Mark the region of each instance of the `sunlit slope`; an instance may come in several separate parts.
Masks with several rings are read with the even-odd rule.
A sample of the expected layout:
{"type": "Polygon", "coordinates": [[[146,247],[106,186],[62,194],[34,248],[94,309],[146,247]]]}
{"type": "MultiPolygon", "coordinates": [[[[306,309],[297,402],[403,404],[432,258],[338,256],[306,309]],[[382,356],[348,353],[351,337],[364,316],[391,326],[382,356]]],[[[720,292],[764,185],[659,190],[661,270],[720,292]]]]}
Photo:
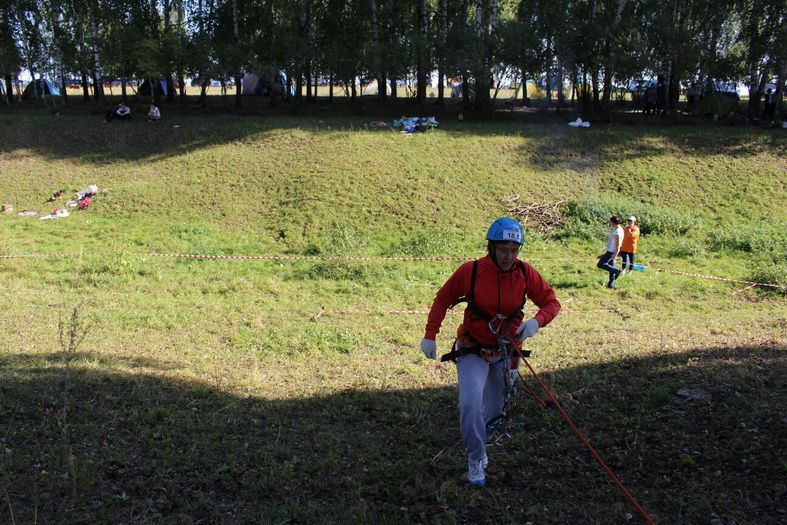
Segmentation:
{"type": "Polygon", "coordinates": [[[617,198],[633,209],[637,202],[699,216],[707,223],[779,223],[787,218],[785,138],[755,131],[725,128],[634,127],[575,129],[560,125],[446,123],[436,132],[411,135],[365,129],[365,121],[338,118],[329,120],[257,117],[186,117],[150,124],[141,120],[107,124],[90,117],[3,117],[0,163],[0,198],[22,209],[52,210],[45,200],[55,189],[75,190],[93,182],[106,189],[89,212],[75,215],[58,225],[56,235],[45,221],[3,220],[0,227],[7,235],[6,250],[55,249],[77,242],[85,248],[98,242],[157,249],[197,247],[228,250],[303,250],[336,230],[364,238],[362,245],[347,246],[360,251],[384,251],[416,232],[429,232],[449,246],[461,246],[469,232],[481,230],[490,219],[505,212],[504,196],[519,195],[520,202],[553,202],[566,199],[617,198]]]}

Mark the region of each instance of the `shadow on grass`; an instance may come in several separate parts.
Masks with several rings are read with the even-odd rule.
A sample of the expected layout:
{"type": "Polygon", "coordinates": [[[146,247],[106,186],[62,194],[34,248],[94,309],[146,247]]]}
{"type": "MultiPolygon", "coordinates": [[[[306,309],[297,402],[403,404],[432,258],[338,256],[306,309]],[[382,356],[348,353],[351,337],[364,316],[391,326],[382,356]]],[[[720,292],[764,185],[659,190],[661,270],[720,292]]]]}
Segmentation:
{"type": "MultiPolygon", "coordinates": [[[[468,490],[461,478],[464,468],[456,427],[455,389],[412,391],[347,391],[314,398],[281,400],[234,396],[198,381],[169,379],[149,369],[121,373],[105,358],[100,368],[72,365],[67,374],[55,356],[7,356],[0,357],[0,437],[2,444],[0,521],[22,523],[137,523],[162,521],[168,523],[525,523],[612,523],[639,522],[631,509],[553,409],[544,410],[523,395],[514,407],[513,439],[490,449],[489,483],[484,489],[468,490]]],[[[784,413],[787,372],[784,346],[765,345],[740,348],[700,348],[683,354],[623,360],[544,373],[569,412],[636,497],[659,523],[781,523],[785,516],[785,465],[787,434],[784,413]]]]}
{"type": "MultiPolygon", "coordinates": [[[[590,129],[575,129],[567,126],[574,114],[569,112],[560,115],[497,113],[494,119],[457,122],[454,116],[462,109],[452,104],[441,110],[433,105],[422,111],[405,103],[380,108],[368,101],[352,106],[345,103],[305,105],[303,111],[293,114],[292,107],[281,104],[277,109],[267,108],[263,101],[244,99],[246,106],[235,114],[215,109],[207,112],[200,108],[165,108],[165,119],[155,124],[147,123],[142,104],[137,109],[138,116],[129,122],[101,123],[103,112],[91,106],[76,108],[59,117],[30,108],[0,112],[0,153],[10,158],[28,149],[48,159],[77,159],[85,163],[109,166],[120,161],[159,160],[224,144],[248,140],[264,144],[268,133],[283,130],[303,129],[315,133],[369,129],[372,121],[383,120],[389,123],[403,115],[437,115],[440,120],[440,132],[468,136],[525,136],[529,139],[522,152],[535,167],[542,169],[568,169],[580,172],[597,169],[609,159],[644,158],[679,154],[748,156],[773,148],[783,148],[783,138],[762,139],[762,131],[746,128],[723,128],[704,126],[652,126],[629,119],[627,124],[599,125],[590,129]]],[[[390,133],[390,130],[380,130],[372,133],[390,133]]]]}

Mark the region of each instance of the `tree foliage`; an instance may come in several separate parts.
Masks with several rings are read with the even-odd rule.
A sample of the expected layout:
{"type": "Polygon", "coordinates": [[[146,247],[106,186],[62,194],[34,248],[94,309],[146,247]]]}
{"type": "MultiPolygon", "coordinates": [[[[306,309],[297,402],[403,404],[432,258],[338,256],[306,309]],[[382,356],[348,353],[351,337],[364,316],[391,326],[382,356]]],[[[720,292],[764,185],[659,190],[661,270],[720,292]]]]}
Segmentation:
{"type": "Polygon", "coordinates": [[[305,84],[310,99],[315,81],[326,79],[354,94],[361,80],[377,79],[381,99],[389,92],[379,87],[389,83],[395,93],[399,81],[415,79],[413,95],[423,105],[430,72],[438,71],[442,87],[446,78],[463,79],[466,100],[480,109],[487,108],[490,78],[502,76],[520,82],[527,78],[541,80],[549,95],[561,102],[567,85],[588,109],[608,110],[615,90],[644,78],[663,78],[672,107],[681,88],[696,83],[711,87],[718,81],[745,82],[757,97],[769,81],[782,85],[787,71],[787,6],[780,0],[430,0],[89,0],[0,0],[0,73],[9,80],[25,69],[35,76],[91,78],[99,98],[102,79],[164,79],[181,84],[186,75],[201,79],[240,80],[244,71],[284,71],[295,85],[298,100],[305,84]]]}

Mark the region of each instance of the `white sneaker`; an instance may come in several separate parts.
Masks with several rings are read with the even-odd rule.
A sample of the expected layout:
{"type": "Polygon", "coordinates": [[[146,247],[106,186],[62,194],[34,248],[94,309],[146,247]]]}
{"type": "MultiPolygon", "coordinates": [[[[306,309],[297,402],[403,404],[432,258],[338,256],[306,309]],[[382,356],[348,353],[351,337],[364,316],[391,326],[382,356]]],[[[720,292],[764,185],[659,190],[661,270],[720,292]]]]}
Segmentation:
{"type": "Polygon", "coordinates": [[[480,486],[485,484],[485,473],[483,464],[483,460],[468,460],[468,473],[467,477],[469,485],[474,486],[480,486]]]}

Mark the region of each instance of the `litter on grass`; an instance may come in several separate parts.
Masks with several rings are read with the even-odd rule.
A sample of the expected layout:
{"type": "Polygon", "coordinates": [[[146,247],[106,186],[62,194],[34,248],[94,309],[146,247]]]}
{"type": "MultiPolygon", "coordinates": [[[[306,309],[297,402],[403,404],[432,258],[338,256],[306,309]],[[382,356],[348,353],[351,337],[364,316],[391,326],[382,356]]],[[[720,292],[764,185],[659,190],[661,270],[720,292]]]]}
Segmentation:
{"type": "Polygon", "coordinates": [[[393,128],[401,128],[403,133],[425,132],[431,129],[434,129],[438,127],[438,122],[434,116],[428,117],[403,117],[400,119],[393,120],[393,128]]]}
{"type": "Polygon", "coordinates": [[[47,202],[55,202],[59,197],[65,193],[65,189],[61,189],[56,191],[49,197],[47,202]]]}
{"type": "Polygon", "coordinates": [[[79,200],[92,196],[98,193],[98,185],[92,184],[87,187],[76,193],[79,200]]]}
{"type": "Polygon", "coordinates": [[[44,220],[60,218],[66,217],[71,214],[65,209],[56,208],[51,214],[44,216],[40,217],[40,220],[44,220]]]}
{"type": "Polygon", "coordinates": [[[574,127],[582,127],[586,128],[590,127],[590,122],[586,121],[583,121],[579,116],[575,121],[571,122],[568,123],[569,126],[574,127]]]}
{"type": "MultiPolygon", "coordinates": [[[[65,202],[65,208],[57,208],[50,214],[40,217],[41,220],[60,218],[69,216],[70,214],[66,208],[74,208],[78,207],[81,211],[87,209],[92,203],[92,197],[98,194],[99,189],[96,184],[92,184],[76,192],[76,199],[70,199],[65,202]]],[[[66,190],[58,190],[52,194],[48,201],[53,202],[63,195],[66,190]]],[[[25,210],[25,212],[20,212],[19,215],[26,216],[33,216],[38,215],[38,212],[31,210],[25,210]]],[[[106,188],[103,193],[106,193],[106,188]]]]}
{"type": "Polygon", "coordinates": [[[38,216],[40,212],[33,210],[23,210],[17,213],[18,216],[38,216]]]}

